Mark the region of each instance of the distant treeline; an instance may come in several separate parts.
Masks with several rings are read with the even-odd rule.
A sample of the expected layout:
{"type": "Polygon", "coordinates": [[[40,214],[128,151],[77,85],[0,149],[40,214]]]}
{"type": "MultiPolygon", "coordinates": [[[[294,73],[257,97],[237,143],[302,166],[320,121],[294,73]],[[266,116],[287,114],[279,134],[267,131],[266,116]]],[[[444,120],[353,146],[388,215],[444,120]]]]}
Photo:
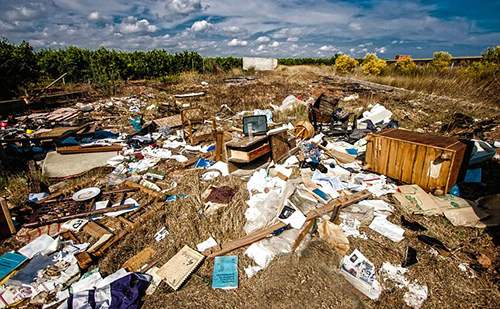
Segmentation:
{"type": "MultiPolygon", "coordinates": [[[[102,47],[96,50],[71,46],[64,49],[43,49],[36,51],[28,42],[23,42],[17,45],[4,38],[0,40],[0,99],[9,99],[15,96],[22,94],[24,90],[35,86],[41,81],[53,80],[67,72],[66,81],[75,82],[88,81],[92,84],[103,86],[121,80],[169,78],[185,71],[191,71],[205,73],[220,72],[242,67],[242,58],[228,57],[204,58],[196,52],[188,51],[171,54],[163,49],[155,49],[145,52],[141,51],[127,52],[119,51],[102,47]]],[[[334,65],[338,56],[337,54],[330,58],[283,58],[278,60],[281,65],[334,65]]]]}
{"type": "Polygon", "coordinates": [[[206,72],[213,72],[226,71],[236,67],[242,67],[242,58],[229,57],[221,58],[203,58],[199,53],[187,51],[171,54],[163,49],[155,49],[145,52],[141,51],[127,52],[112,50],[101,47],[96,50],[92,50],[71,46],[64,49],[43,49],[36,52],[29,43],[23,42],[18,45],[11,43],[6,39],[1,39],[0,44],[0,93],[0,99],[8,99],[14,96],[22,94],[23,90],[34,86],[43,79],[54,79],[67,72],[66,80],[74,82],[90,81],[92,83],[104,83],[108,81],[163,78],[187,71],[206,72]]]}
{"type": "Polygon", "coordinates": [[[280,58],[278,59],[278,63],[282,65],[334,65],[336,59],[338,55],[336,53],[333,57],[329,58],[280,58]]]}

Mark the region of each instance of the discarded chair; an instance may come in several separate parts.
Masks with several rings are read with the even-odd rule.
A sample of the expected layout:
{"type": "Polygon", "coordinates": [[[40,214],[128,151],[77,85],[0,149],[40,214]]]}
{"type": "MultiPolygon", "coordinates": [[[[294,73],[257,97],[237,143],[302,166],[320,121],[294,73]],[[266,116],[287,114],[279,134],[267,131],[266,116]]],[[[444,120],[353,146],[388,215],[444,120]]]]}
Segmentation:
{"type": "Polygon", "coordinates": [[[185,138],[190,144],[195,144],[208,138],[213,137],[216,131],[216,126],[214,117],[207,117],[204,112],[203,108],[199,107],[192,107],[181,110],[181,114],[182,130],[185,138]]]}
{"type": "Polygon", "coordinates": [[[330,136],[335,135],[337,136],[342,135],[348,136],[355,128],[357,120],[356,115],[345,111],[338,107],[339,99],[334,97],[323,94],[322,93],[309,109],[309,120],[313,125],[316,132],[324,132],[325,134],[330,136]],[[354,119],[352,120],[353,126],[349,129],[349,120],[352,115],[354,119]]]}

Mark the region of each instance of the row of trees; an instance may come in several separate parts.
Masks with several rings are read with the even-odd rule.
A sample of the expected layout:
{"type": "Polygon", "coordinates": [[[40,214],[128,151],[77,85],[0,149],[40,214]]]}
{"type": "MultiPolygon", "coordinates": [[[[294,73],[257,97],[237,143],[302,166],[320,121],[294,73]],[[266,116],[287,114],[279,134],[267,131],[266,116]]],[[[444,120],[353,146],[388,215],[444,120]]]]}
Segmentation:
{"type": "MultiPolygon", "coordinates": [[[[435,52],[432,61],[425,67],[418,67],[411,58],[402,59],[391,65],[387,65],[387,61],[377,58],[375,54],[367,53],[362,61],[357,60],[345,55],[340,55],[336,57],[335,66],[337,73],[344,74],[354,72],[358,67],[363,74],[374,76],[394,74],[408,75],[429,74],[429,73],[440,74],[447,72],[450,67],[452,57],[449,53],[443,52],[435,52]]],[[[482,60],[458,67],[457,74],[470,77],[481,80],[499,78],[500,76],[500,46],[489,48],[482,56],[482,60]]]]}
{"type": "Polygon", "coordinates": [[[334,65],[336,60],[336,58],[341,54],[335,54],[333,57],[329,58],[280,58],[278,59],[278,63],[282,65],[334,65]]]}
{"type": "Polygon", "coordinates": [[[67,72],[67,80],[75,82],[87,81],[98,84],[106,83],[110,81],[137,79],[151,79],[174,75],[187,71],[206,72],[211,72],[223,70],[227,71],[233,68],[242,66],[242,58],[227,57],[223,58],[204,58],[196,52],[188,51],[172,54],[162,49],[158,50],[127,52],[112,50],[101,47],[96,50],[91,50],[72,46],[65,49],[43,49],[37,52],[26,41],[18,45],[9,42],[3,38],[0,42],[0,92],[0,99],[8,99],[16,95],[22,94],[22,91],[44,79],[54,79],[67,72]]]}

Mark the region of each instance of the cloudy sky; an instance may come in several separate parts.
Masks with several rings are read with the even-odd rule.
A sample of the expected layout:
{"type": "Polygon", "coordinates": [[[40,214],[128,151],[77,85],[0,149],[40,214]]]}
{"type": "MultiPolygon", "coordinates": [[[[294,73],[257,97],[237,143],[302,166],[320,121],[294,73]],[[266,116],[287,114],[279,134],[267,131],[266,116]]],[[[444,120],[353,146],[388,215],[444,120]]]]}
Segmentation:
{"type": "Polygon", "coordinates": [[[25,40],[38,49],[47,47],[56,48],[72,45],[94,49],[100,46],[127,51],[163,48],[171,52],[194,49],[204,56],[330,57],[337,53],[349,54],[356,57],[362,57],[368,52],[375,52],[380,58],[392,58],[397,54],[409,54],[415,57],[432,57],[433,51],[447,51],[456,56],[478,55],[490,46],[500,44],[500,1],[493,0],[399,1],[378,1],[374,0],[348,1],[314,0],[131,0],[57,0],[35,1],[0,0],[0,35],[16,43],[25,40]]]}

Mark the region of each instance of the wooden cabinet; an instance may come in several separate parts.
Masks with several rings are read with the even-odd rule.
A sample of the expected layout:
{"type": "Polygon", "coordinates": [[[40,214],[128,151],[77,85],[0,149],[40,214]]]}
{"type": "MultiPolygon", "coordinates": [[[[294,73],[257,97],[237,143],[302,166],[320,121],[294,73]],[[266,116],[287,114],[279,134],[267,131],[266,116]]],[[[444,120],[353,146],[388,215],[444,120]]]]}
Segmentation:
{"type": "Polygon", "coordinates": [[[456,139],[398,129],[390,129],[375,133],[367,136],[368,143],[366,153],[365,167],[370,170],[410,184],[417,184],[428,192],[440,195],[447,193],[456,183],[463,172],[462,168],[467,168],[462,163],[467,161],[469,157],[468,145],[456,139]]]}

